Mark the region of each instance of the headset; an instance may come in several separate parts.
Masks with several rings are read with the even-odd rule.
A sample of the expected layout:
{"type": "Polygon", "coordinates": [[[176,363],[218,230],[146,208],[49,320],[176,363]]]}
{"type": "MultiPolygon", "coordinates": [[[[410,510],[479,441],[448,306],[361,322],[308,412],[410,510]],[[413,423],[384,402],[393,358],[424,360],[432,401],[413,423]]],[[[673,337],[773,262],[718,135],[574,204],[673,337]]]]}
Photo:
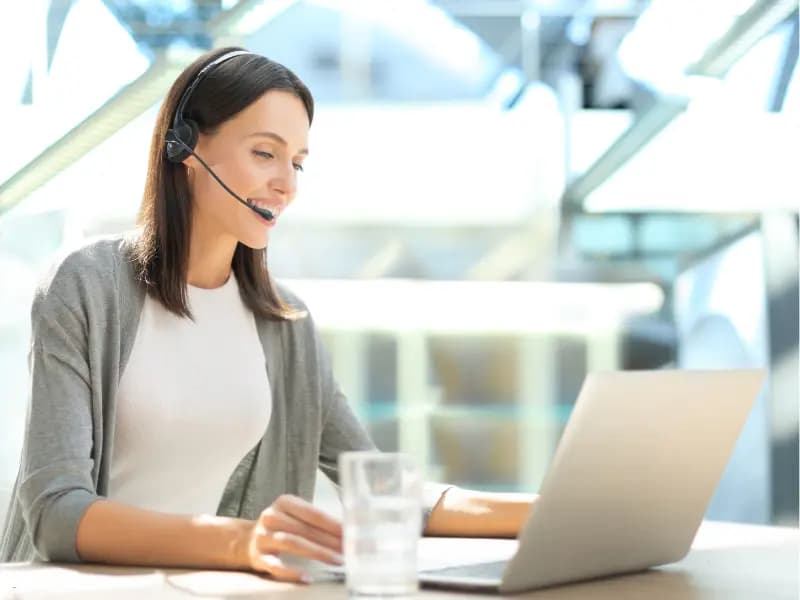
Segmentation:
{"type": "Polygon", "coordinates": [[[267,220],[274,220],[274,215],[272,211],[249,204],[222,181],[203,159],[194,152],[199,136],[199,127],[195,120],[186,118],[184,112],[191,95],[201,81],[218,66],[228,60],[241,55],[255,55],[242,49],[223,54],[206,65],[200,70],[191,83],[185,90],[182,95],[176,109],[171,129],[167,130],[165,138],[167,160],[176,164],[180,164],[190,156],[194,156],[201,164],[226,191],[237,200],[267,220]]]}

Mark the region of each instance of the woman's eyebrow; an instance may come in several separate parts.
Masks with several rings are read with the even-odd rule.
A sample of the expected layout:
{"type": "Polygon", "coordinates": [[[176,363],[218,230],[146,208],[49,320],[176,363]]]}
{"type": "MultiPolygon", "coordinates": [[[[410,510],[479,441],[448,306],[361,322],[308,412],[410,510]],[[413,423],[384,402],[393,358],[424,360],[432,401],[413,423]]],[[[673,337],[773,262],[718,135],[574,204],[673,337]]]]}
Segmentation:
{"type": "MultiPolygon", "coordinates": [[[[265,137],[270,138],[284,146],[289,146],[285,139],[278,134],[273,132],[267,131],[261,131],[259,132],[254,132],[247,137],[265,137]]],[[[297,154],[309,155],[309,153],[307,148],[302,148],[297,154]]]]}

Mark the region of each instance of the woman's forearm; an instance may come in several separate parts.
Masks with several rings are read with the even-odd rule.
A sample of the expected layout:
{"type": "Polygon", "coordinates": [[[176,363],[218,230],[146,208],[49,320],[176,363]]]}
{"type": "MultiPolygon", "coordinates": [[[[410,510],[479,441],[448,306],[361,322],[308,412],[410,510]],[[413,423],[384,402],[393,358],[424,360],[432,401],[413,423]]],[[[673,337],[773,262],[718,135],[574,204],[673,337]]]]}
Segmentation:
{"type": "Polygon", "coordinates": [[[77,533],[77,552],[83,561],[101,563],[127,565],[221,569],[247,569],[246,548],[249,533],[253,526],[253,521],[208,515],[194,516],[172,515],[145,510],[106,500],[99,500],[89,507],[80,522],[77,533]]]}
{"type": "Polygon", "coordinates": [[[431,514],[425,531],[426,535],[434,536],[473,537],[516,537],[539,496],[528,494],[480,492],[453,487],[446,492],[431,514]]]}

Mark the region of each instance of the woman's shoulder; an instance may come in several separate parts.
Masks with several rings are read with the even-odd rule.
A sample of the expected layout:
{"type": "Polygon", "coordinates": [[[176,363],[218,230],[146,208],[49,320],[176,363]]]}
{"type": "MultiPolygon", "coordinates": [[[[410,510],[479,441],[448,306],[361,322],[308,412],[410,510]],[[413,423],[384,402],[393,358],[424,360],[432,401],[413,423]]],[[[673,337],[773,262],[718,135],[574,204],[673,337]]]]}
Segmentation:
{"type": "Polygon", "coordinates": [[[132,232],[86,239],[77,244],[61,250],[51,262],[39,281],[38,294],[56,294],[63,300],[77,300],[76,296],[84,296],[111,291],[118,288],[120,279],[120,271],[132,268],[129,257],[133,236],[132,232]]]}
{"type": "Polygon", "coordinates": [[[317,342],[317,332],[315,324],[306,302],[298,295],[291,285],[283,281],[272,279],[273,288],[279,298],[293,313],[287,319],[282,320],[282,324],[286,331],[290,332],[301,341],[317,342]]]}

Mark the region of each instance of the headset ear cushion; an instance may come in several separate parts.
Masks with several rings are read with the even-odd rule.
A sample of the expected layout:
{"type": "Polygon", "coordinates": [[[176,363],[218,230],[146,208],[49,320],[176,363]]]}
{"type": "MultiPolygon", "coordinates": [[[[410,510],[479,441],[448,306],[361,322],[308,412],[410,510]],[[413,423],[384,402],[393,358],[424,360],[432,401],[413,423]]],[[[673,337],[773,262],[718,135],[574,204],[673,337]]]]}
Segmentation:
{"type": "Polygon", "coordinates": [[[177,138],[187,146],[193,150],[196,145],[199,135],[199,129],[195,121],[189,119],[181,120],[181,124],[174,128],[167,131],[166,140],[166,153],[169,161],[175,163],[181,163],[191,155],[181,144],[172,140],[177,138]]]}
{"type": "Polygon", "coordinates": [[[184,119],[182,123],[178,128],[178,133],[181,139],[188,146],[193,150],[196,146],[199,136],[199,128],[196,122],[191,119],[184,119]]]}

